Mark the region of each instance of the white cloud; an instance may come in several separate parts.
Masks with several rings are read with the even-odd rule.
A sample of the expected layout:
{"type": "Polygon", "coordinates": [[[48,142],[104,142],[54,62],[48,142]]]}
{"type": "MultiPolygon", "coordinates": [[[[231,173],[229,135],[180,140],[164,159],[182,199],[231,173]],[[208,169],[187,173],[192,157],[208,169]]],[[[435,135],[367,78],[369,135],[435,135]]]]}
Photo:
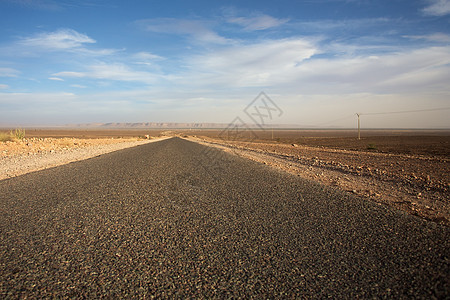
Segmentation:
{"type": "Polygon", "coordinates": [[[8,85],[4,84],[0,84],[0,89],[7,89],[10,87],[8,85]]]}
{"type": "Polygon", "coordinates": [[[220,51],[216,51],[195,57],[191,59],[190,63],[193,73],[197,72],[197,76],[204,77],[197,82],[209,82],[213,81],[225,83],[226,82],[234,86],[264,86],[279,82],[280,77],[284,78],[286,73],[288,73],[304,60],[310,58],[319,52],[318,48],[310,41],[301,39],[284,39],[282,40],[270,40],[248,45],[234,46],[220,51]]]}
{"type": "Polygon", "coordinates": [[[63,77],[86,78],[91,78],[103,80],[126,81],[130,82],[134,81],[149,84],[154,83],[161,77],[149,72],[138,71],[130,69],[129,67],[123,64],[118,63],[112,64],[108,64],[102,63],[89,66],[85,72],[76,72],[66,71],[53,74],[53,76],[63,77]]]}
{"type": "Polygon", "coordinates": [[[17,70],[10,68],[0,68],[0,77],[17,77],[20,72],[17,70]]]}
{"type": "Polygon", "coordinates": [[[147,61],[156,60],[160,60],[164,59],[164,58],[158,55],[153,54],[148,52],[140,52],[133,55],[133,59],[134,58],[141,60],[147,61]]]}
{"type": "Polygon", "coordinates": [[[231,46],[220,51],[208,52],[202,55],[198,55],[187,59],[189,70],[177,83],[196,88],[209,90],[214,89],[226,89],[231,90],[243,88],[276,89],[287,93],[316,94],[378,93],[450,93],[448,82],[450,82],[450,46],[416,48],[383,49],[379,51],[372,49],[365,54],[353,55],[355,45],[347,45],[341,44],[337,52],[333,52],[333,47],[323,46],[313,40],[301,39],[283,39],[281,40],[270,40],[248,45],[231,46]]]}
{"type": "Polygon", "coordinates": [[[90,71],[87,76],[100,79],[118,80],[121,81],[137,81],[151,83],[149,82],[154,82],[154,77],[151,73],[132,70],[126,66],[122,64],[114,64],[110,65],[106,64],[100,64],[89,67],[90,71]]]}
{"type": "Polygon", "coordinates": [[[79,78],[86,77],[85,73],[80,72],[64,71],[62,72],[61,72],[53,74],[54,76],[67,77],[72,77],[79,78]]]}
{"type": "Polygon", "coordinates": [[[308,21],[301,20],[296,22],[290,22],[289,24],[293,28],[315,33],[320,34],[326,33],[331,34],[336,31],[341,31],[340,34],[342,34],[344,30],[353,30],[356,28],[360,29],[367,28],[372,28],[375,26],[379,27],[394,24],[398,22],[398,20],[386,18],[387,17],[380,17],[376,18],[358,18],[335,20],[337,19],[328,19],[308,21]]]}
{"type": "Polygon", "coordinates": [[[53,50],[65,50],[82,47],[85,44],[91,44],[97,42],[84,34],[78,33],[77,31],[70,29],[61,29],[54,32],[48,32],[36,34],[35,36],[22,39],[21,44],[28,46],[41,48],[53,50]]]}
{"type": "Polygon", "coordinates": [[[205,21],[197,20],[180,19],[168,18],[159,18],[155,19],[151,19],[136,21],[144,30],[152,32],[182,35],[186,35],[192,37],[197,41],[206,43],[225,44],[232,41],[217,34],[217,33],[210,29],[210,23],[205,21]]]}
{"type": "Polygon", "coordinates": [[[136,60],[135,64],[147,65],[148,66],[153,66],[155,61],[161,61],[165,59],[165,58],[158,55],[153,54],[148,52],[140,52],[131,56],[131,58],[136,60]]]}
{"type": "Polygon", "coordinates": [[[434,16],[442,16],[450,14],[450,0],[429,0],[430,5],[426,7],[422,10],[424,14],[434,16]]]}
{"type": "Polygon", "coordinates": [[[56,81],[64,81],[64,79],[57,77],[50,77],[47,79],[51,80],[56,81]]]}
{"type": "Polygon", "coordinates": [[[286,19],[277,19],[270,16],[262,14],[257,16],[249,17],[232,17],[227,20],[230,23],[237,24],[243,26],[245,30],[252,31],[263,30],[279,26],[289,21],[286,19]]]}
{"type": "Polygon", "coordinates": [[[86,86],[77,84],[73,84],[69,86],[77,88],[83,88],[81,89],[86,88],[88,88],[86,86]]]}
{"type": "Polygon", "coordinates": [[[319,89],[331,93],[358,93],[362,92],[375,93],[430,93],[440,91],[449,91],[447,82],[450,82],[450,47],[431,47],[427,48],[408,50],[374,56],[362,56],[350,58],[343,57],[318,59],[305,62],[289,75],[303,86],[302,91],[316,94],[319,89]]]}
{"type": "Polygon", "coordinates": [[[38,53],[49,51],[56,52],[67,52],[72,55],[73,53],[88,56],[106,56],[115,54],[118,52],[124,50],[112,49],[100,49],[92,48],[92,45],[96,43],[96,41],[87,35],[78,32],[72,29],[60,29],[53,32],[42,32],[29,37],[22,38],[16,43],[4,48],[9,55],[18,56],[16,55],[34,56],[38,53]]]}

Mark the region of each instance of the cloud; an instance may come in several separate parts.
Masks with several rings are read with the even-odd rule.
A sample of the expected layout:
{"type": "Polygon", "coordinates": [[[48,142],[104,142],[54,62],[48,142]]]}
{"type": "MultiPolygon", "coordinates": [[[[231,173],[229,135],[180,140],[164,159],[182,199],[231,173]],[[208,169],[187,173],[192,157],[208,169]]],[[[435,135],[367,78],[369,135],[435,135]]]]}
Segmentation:
{"type": "Polygon", "coordinates": [[[365,30],[369,32],[376,28],[381,29],[385,28],[392,29],[393,24],[398,24],[400,21],[396,19],[392,19],[384,17],[377,17],[375,18],[362,18],[340,19],[303,20],[291,21],[286,25],[295,30],[305,33],[319,35],[330,35],[334,36],[338,35],[340,37],[348,35],[354,36],[354,31],[360,32],[365,30]]]}
{"type": "Polygon", "coordinates": [[[422,11],[425,15],[436,16],[442,16],[450,14],[450,0],[429,0],[430,5],[424,8],[422,11]]]}
{"type": "Polygon", "coordinates": [[[289,74],[293,79],[290,83],[301,82],[303,93],[317,93],[318,91],[330,93],[373,93],[377,94],[390,93],[435,93],[440,90],[449,92],[448,83],[450,79],[450,47],[428,47],[422,48],[368,56],[326,58],[307,61],[289,74]]]}
{"type": "Polygon", "coordinates": [[[56,81],[64,81],[64,79],[57,77],[50,77],[47,79],[51,80],[56,81]]]}
{"type": "Polygon", "coordinates": [[[69,77],[79,78],[86,77],[86,75],[85,74],[81,72],[63,71],[64,72],[60,72],[53,74],[54,76],[69,77]]]}
{"type": "Polygon", "coordinates": [[[311,41],[303,39],[284,39],[280,40],[271,40],[245,45],[232,46],[221,51],[215,51],[194,57],[188,62],[194,73],[204,78],[197,82],[210,82],[214,80],[221,83],[227,82],[235,86],[263,86],[270,85],[285,77],[285,73],[296,67],[296,65],[318,53],[319,49],[311,41]]]}
{"type": "Polygon", "coordinates": [[[10,68],[0,68],[0,77],[17,77],[20,72],[14,69],[10,68]]]}
{"type": "Polygon", "coordinates": [[[294,39],[268,40],[246,45],[235,45],[219,51],[206,52],[186,59],[189,72],[183,75],[177,83],[194,88],[209,90],[236,90],[249,88],[276,89],[281,93],[322,94],[372,93],[376,94],[395,93],[450,93],[448,85],[450,81],[450,46],[414,48],[401,48],[364,51],[355,51],[353,44],[347,45],[341,44],[338,50],[310,39],[298,38],[294,39]]]}
{"type": "Polygon", "coordinates": [[[139,82],[149,84],[155,83],[161,77],[155,74],[149,72],[139,71],[134,70],[125,65],[120,63],[110,64],[101,63],[89,66],[85,72],[79,72],[65,71],[53,74],[52,75],[57,77],[88,78],[107,80],[135,82],[139,82]]]}
{"type": "Polygon", "coordinates": [[[153,54],[148,52],[140,52],[133,55],[133,58],[144,61],[162,60],[164,59],[164,58],[158,55],[153,54]]]}
{"type": "Polygon", "coordinates": [[[93,49],[89,46],[96,43],[96,41],[87,35],[78,32],[72,29],[60,29],[52,32],[44,32],[38,33],[32,36],[22,38],[16,43],[9,47],[9,52],[7,47],[6,51],[15,56],[21,53],[27,55],[35,55],[36,52],[43,52],[47,51],[58,52],[65,52],[91,56],[105,56],[114,54],[122,50],[112,49],[93,49]]]}
{"type": "Polygon", "coordinates": [[[140,52],[131,56],[132,59],[136,60],[134,63],[136,64],[150,66],[154,66],[156,61],[160,61],[165,60],[165,58],[158,55],[153,54],[148,52],[140,52]]]}
{"type": "Polygon", "coordinates": [[[70,49],[79,48],[86,44],[91,44],[97,42],[84,34],[78,33],[77,31],[70,29],[61,29],[54,32],[40,33],[32,37],[25,38],[21,40],[21,44],[28,46],[41,48],[53,50],[66,50],[70,49]]]}
{"type": "Polygon", "coordinates": [[[425,40],[433,42],[449,43],[450,41],[450,35],[443,33],[436,33],[428,35],[403,36],[406,38],[414,39],[419,40],[425,40]]]}
{"type": "Polygon", "coordinates": [[[209,22],[198,20],[179,19],[169,18],[159,18],[155,19],[149,19],[137,21],[137,24],[147,31],[151,32],[172,34],[181,35],[186,35],[200,42],[204,43],[225,44],[232,41],[217,34],[217,33],[210,29],[211,23],[209,22]]]}
{"type": "Polygon", "coordinates": [[[254,31],[263,30],[279,26],[289,21],[286,19],[277,19],[268,15],[262,14],[257,16],[251,17],[231,17],[226,20],[230,23],[237,24],[245,28],[243,29],[249,31],[254,31]]]}
{"type": "Polygon", "coordinates": [[[73,84],[69,86],[77,88],[82,88],[83,89],[88,87],[86,86],[77,84],[73,84]]]}
{"type": "Polygon", "coordinates": [[[0,89],[7,89],[10,87],[8,85],[4,84],[0,84],[0,89]]]}

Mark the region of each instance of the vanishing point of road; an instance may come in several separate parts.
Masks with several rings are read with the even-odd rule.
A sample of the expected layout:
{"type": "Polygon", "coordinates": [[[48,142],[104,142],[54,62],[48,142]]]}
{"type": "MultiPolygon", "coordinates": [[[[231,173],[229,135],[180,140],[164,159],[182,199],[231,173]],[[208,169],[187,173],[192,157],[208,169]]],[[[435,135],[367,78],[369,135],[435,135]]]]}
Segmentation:
{"type": "Polygon", "coordinates": [[[170,298],[449,298],[449,228],[349,195],[219,150],[178,138],[172,138],[66,165],[0,181],[0,293],[2,298],[170,298]]]}

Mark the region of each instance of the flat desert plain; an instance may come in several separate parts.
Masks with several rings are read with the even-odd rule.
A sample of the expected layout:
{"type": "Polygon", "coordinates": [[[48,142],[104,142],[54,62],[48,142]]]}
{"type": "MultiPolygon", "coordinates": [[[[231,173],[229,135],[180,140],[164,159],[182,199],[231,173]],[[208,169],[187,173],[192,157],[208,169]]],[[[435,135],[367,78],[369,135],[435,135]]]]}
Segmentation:
{"type": "Polygon", "coordinates": [[[225,150],[286,171],[301,177],[343,190],[383,205],[387,205],[414,215],[448,225],[450,220],[450,130],[361,130],[361,139],[357,140],[357,130],[251,130],[220,130],[183,131],[181,135],[213,146],[221,147],[225,150]]]}
{"type": "Polygon", "coordinates": [[[335,149],[403,154],[434,156],[450,157],[450,130],[361,130],[361,140],[357,140],[357,130],[287,130],[255,129],[243,130],[237,133],[225,129],[223,130],[184,130],[183,133],[189,135],[195,135],[225,140],[246,141],[252,141],[261,143],[284,144],[295,144],[307,146],[335,149]]]}
{"type": "MultiPolygon", "coordinates": [[[[311,180],[351,193],[382,205],[387,205],[428,220],[448,225],[450,224],[450,130],[361,130],[361,140],[357,140],[357,130],[292,130],[266,129],[232,130],[204,129],[200,130],[178,129],[165,130],[154,129],[26,129],[26,137],[22,140],[0,142],[0,171],[0,179],[20,175],[26,171],[11,173],[15,165],[25,165],[51,159],[58,155],[58,164],[71,161],[78,155],[87,149],[96,155],[145,142],[148,136],[151,139],[163,136],[178,136],[248,158],[306,179],[311,180]],[[101,152],[93,151],[102,148],[101,152]]],[[[5,129],[0,131],[7,134],[10,129],[5,129]]]]}

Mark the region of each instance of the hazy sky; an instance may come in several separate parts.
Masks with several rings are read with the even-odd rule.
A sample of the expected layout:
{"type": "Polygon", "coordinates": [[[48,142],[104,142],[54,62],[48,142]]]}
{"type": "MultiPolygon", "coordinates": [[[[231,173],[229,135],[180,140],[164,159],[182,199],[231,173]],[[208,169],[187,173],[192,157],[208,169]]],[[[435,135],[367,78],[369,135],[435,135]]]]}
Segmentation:
{"type": "MultiPolygon", "coordinates": [[[[46,125],[97,122],[230,122],[236,117],[251,123],[243,110],[263,90],[284,113],[274,116],[271,122],[326,127],[334,126],[353,127],[357,124],[355,113],[375,113],[432,109],[450,107],[450,0],[346,0],[170,1],[135,0],[129,1],[97,0],[0,0],[0,125],[46,125]]],[[[365,127],[450,127],[450,110],[361,116],[365,127]]]]}

